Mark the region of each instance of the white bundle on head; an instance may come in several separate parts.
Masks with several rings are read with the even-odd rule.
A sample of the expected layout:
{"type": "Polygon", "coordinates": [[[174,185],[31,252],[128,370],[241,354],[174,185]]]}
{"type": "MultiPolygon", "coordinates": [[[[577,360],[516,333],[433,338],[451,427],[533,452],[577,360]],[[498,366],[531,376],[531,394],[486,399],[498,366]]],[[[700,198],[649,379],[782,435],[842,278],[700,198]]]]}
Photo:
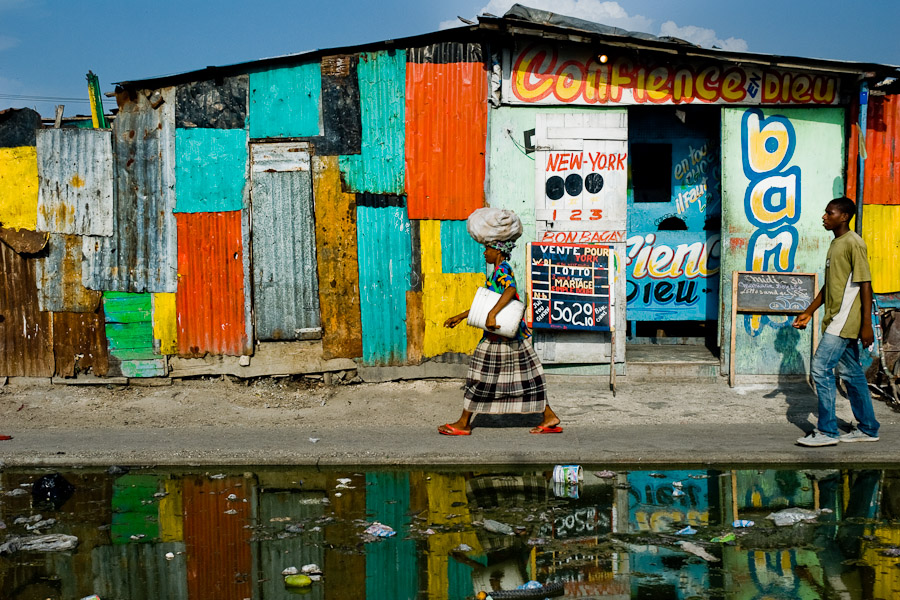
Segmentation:
{"type": "Polygon", "coordinates": [[[491,242],[516,240],[522,235],[522,224],[520,219],[513,211],[509,210],[490,207],[476,209],[467,219],[467,231],[474,240],[482,244],[491,242]]]}

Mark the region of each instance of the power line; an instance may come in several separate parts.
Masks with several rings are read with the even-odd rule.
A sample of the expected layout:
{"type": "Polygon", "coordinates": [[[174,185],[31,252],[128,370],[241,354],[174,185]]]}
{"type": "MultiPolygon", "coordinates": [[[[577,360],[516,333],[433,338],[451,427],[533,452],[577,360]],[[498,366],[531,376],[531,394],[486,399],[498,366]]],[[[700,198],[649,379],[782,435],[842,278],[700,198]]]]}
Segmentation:
{"type": "MultiPolygon", "coordinates": [[[[0,99],[45,102],[59,102],[78,103],[89,104],[91,100],[84,98],[58,97],[27,95],[4,94],[0,93],[0,99]]],[[[107,99],[103,99],[103,101],[108,103],[112,100],[107,99]]]]}

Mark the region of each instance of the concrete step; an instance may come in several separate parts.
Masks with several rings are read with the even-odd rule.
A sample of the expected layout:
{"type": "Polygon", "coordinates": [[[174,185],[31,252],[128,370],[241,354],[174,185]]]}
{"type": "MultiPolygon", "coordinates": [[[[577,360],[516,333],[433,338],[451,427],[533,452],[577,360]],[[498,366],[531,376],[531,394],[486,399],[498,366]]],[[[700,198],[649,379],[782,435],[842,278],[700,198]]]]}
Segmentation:
{"type": "Polygon", "coordinates": [[[629,344],[626,347],[626,376],[629,381],[694,381],[698,380],[715,381],[720,377],[720,361],[709,349],[702,345],[675,345],[629,344]]]}

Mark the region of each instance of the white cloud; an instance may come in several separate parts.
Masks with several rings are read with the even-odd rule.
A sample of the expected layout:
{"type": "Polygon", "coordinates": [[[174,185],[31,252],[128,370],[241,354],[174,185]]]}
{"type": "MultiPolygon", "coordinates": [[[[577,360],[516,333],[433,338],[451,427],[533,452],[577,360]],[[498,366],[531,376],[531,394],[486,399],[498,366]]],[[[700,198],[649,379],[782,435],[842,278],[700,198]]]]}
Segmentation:
{"type": "MultiPolygon", "coordinates": [[[[652,25],[652,20],[640,15],[629,15],[619,3],[614,1],[592,0],[528,0],[524,3],[531,8],[549,11],[558,14],[575,17],[590,21],[621,28],[632,31],[649,31],[652,25]]],[[[489,13],[500,17],[518,0],[489,0],[488,4],[478,11],[477,14],[489,13]]],[[[440,22],[440,29],[444,29],[464,25],[458,20],[440,22]]],[[[471,18],[466,15],[460,15],[466,18],[471,18]]]]}
{"type": "Polygon", "coordinates": [[[15,47],[19,44],[20,40],[13,37],[0,34],[0,51],[15,47]]]}
{"type": "Polygon", "coordinates": [[[686,40],[707,48],[715,46],[724,50],[743,52],[747,51],[748,45],[744,39],[731,37],[726,39],[719,39],[715,30],[691,25],[680,27],[672,20],[664,22],[661,26],[659,35],[664,36],[670,36],[686,40]]]}

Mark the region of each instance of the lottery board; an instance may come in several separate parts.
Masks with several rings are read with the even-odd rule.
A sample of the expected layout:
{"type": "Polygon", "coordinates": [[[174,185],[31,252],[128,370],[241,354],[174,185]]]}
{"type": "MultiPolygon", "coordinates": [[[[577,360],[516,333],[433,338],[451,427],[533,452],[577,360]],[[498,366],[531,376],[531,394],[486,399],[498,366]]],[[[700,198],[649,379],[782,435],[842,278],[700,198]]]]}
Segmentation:
{"type": "Polygon", "coordinates": [[[582,244],[543,244],[538,242],[529,244],[528,254],[531,301],[528,320],[532,327],[539,329],[609,331],[612,322],[613,294],[611,285],[612,277],[613,252],[610,246],[582,244]]]}

